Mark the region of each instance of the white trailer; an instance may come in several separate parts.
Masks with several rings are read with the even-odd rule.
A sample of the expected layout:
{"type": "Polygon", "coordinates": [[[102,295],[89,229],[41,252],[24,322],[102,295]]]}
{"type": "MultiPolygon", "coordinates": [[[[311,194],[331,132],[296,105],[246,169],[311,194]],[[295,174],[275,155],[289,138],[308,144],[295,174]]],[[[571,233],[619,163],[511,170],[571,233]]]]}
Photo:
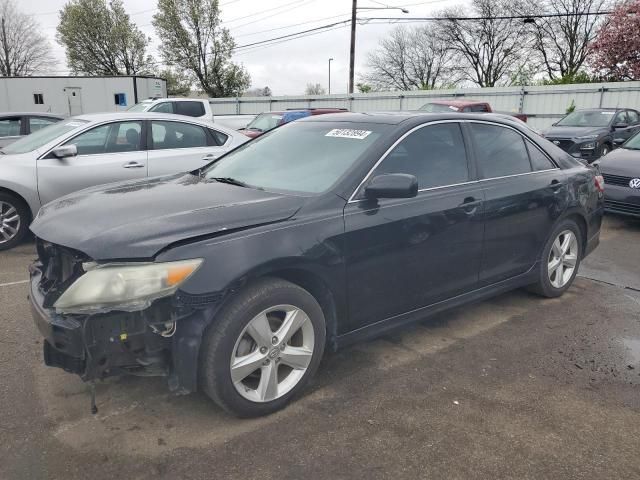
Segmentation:
{"type": "Polygon", "coordinates": [[[79,76],[34,76],[30,77],[0,77],[0,112],[20,111],[39,112],[47,112],[71,116],[89,113],[122,111],[144,99],[163,97],[167,97],[166,81],[160,77],[140,76],[105,76],[101,77],[79,76]]]}

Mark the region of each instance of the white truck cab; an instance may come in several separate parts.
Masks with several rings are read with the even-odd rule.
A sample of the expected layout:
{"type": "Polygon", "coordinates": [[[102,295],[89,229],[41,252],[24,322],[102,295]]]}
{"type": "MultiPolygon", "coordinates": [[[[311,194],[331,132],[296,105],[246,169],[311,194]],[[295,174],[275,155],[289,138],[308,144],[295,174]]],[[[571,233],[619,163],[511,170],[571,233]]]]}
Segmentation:
{"type": "Polygon", "coordinates": [[[214,115],[210,101],[207,99],[171,97],[173,98],[161,98],[144,100],[132,106],[127,110],[130,112],[149,112],[166,113],[182,115],[204,119],[208,119],[225,127],[237,130],[246,127],[253,119],[256,115],[214,115]]]}

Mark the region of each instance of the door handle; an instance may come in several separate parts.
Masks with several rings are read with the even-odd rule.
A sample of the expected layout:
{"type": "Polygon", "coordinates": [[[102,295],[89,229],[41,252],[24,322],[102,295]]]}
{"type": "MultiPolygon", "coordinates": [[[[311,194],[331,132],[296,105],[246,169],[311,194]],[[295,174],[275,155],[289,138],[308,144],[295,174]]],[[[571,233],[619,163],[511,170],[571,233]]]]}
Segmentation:
{"type": "Polygon", "coordinates": [[[215,154],[208,154],[204,156],[203,155],[202,160],[207,161],[213,160],[217,158],[218,158],[219,155],[215,154]]]}
{"type": "Polygon", "coordinates": [[[563,184],[562,183],[555,179],[553,179],[550,184],[550,188],[556,193],[563,187],[563,184]]]}
{"type": "Polygon", "coordinates": [[[463,209],[466,214],[471,215],[475,214],[477,208],[482,202],[482,200],[477,199],[473,197],[466,197],[462,203],[459,207],[463,209]]]}
{"type": "Polygon", "coordinates": [[[129,162],[124,164],[123,167],[124,168],[129,168],[127,169],[136,168],[141,168],[145,167],[145,165],[135,161],[131,161],[129,162]]]}

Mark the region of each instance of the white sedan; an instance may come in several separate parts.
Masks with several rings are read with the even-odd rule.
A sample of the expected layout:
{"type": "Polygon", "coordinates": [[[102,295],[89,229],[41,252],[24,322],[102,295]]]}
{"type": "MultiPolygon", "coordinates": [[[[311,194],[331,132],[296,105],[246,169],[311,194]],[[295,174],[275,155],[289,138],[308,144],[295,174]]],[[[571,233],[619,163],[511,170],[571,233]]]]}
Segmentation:
{"type": "Polygon", "coordinates": [[[0,150],[0,206],[0,251],[15,246],[25,236],[29,224],[44,204],[75,191],[96,185],[195,170],[203,166],[249,140],[245,135],[207,121],[178,115],[151,113],[117,113],[81,115],[44,128],[0,150]]]}

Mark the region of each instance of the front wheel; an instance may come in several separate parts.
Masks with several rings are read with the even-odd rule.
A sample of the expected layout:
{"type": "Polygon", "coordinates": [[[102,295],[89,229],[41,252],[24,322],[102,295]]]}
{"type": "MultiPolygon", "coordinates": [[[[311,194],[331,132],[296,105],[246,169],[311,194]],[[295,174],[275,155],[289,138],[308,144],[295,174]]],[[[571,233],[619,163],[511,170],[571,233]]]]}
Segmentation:
{"type": "Polygon", "coordinates": [[[578,271],[582,253],[582,234],[576,223],[571,220],[564,220],[554,229],[545,246],[538,272],[539,280],[529,288],[536,293],[549,298],[561,296],[572,284],[578,271]]]}
{"type": "Polygon", "coordinates": [[[302,390],[319,365],[323,353],[325,341],[325,320],[321,307],[310,293],[295,284],[274,278],[260,280],[239,293],[216,317],[204,336],[200,358],[200,384],[206,394],[224,409],[240,417],[251,417],[269,414],[283,408],[295,394],[302,390]]]}
{"type": "Polygon", "coordinates": [[[605,156],[611,151],[611,147],[607,144],[603,144],[600,149],[600,157],[604,157],[605,156]]]}

